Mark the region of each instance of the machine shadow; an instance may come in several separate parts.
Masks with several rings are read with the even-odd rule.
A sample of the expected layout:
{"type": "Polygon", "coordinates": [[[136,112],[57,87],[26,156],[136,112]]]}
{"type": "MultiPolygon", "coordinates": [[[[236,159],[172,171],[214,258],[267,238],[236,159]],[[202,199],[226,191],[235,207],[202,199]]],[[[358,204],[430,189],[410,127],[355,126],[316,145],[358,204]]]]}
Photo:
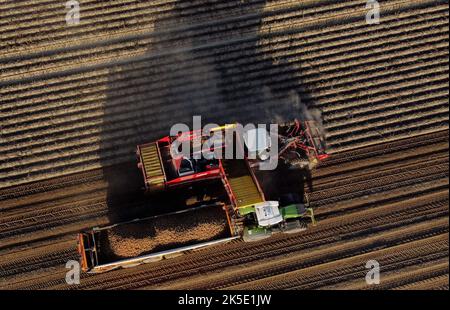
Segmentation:
{"type": "MultiPolygon", "coordinates": [[[[201,116],[203,125],[211,122],[219,124],[238,122],[243,123],[265,124],[275,121],[292,120],[298,113],[298,102],[291,97],[298,94],[302,101],[311,102],[308,92],[300,86],[295,88],[272,87],[272,76],[286,80],[297,79],[300,74],[287,60],[273,58],[261,41],[265,1],[233,0],[227,1],[227,6],[235,8],[235,19],[216,9],[217,3],[205,0],[195,0],[196,5],[209,8],[194,16],[185,15],[186,0],[174,2],[173,9],[154,24],[154,29],[149,36],[151,41],[145,54],[126,63],[112,66],[108,80],[101,148],[103,154],[120,155],[127,162],[113,167],[110,160],[104,162],[104,174],[108,182],[107,201],[111,223],[115,223],[174,210],[181,197],[178,193],[147,198],[143,192],[143,180],[136,166],[135,150],[138,144],[147,143],[168,135],[171,126],[177,123],[184,123],[191,127],[193,116],[201,116]],[[256,19],[255,23],[245,27],[245,31],[240,31],[236,18],[256,19]],[[122,120],[117,121],[118,112],[122,120]]],[[[304,177],[299,175],[297,187],[302,191],[304,186],[304,177]]],[[[276,35],[264,33],[265,41],[269,40],[276,35]]],[[[267,175],[264,183],[273,177],[267,175]]],[[[281,187],[284,180],[278,180],[281,187]]]]}

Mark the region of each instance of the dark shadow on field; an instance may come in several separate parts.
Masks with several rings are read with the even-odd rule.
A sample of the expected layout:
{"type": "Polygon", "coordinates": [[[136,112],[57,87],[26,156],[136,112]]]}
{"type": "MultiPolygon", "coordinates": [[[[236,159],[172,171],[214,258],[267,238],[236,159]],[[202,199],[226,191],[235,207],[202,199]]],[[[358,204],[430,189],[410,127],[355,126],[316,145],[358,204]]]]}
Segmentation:
{"type": "MultiPolygon", "coordinates": [[[[246,0],[210,1],[203,0],[187,1],[179,0],[166,16],[156,21],[151,37],[152,42],[144,56],[131,60],[127,64],[111,66],[104,112],[105,116],[102,137],[101,154],[108,154],[117,150],[127,158],[127,163],[119,168],[104,168],[109,183],[108,200],[111,222],[118,222],[132,218],[166,212],[179,202],[180,196],[170,194],[155,198],[144,197],[142,189],[143,183],[140,173],[136,166],[135,153],[136,145],[153,141],[169,134],[170,127],[176,123],[184,123],[191,127],[193,115],[202,116],[202,125],[212,122],[219,124],[238,122],[247,123],[268,123],[272,120],[290,120],[299,113],[298,102],[292,98],[299,94],[302,100],[310,101],[307,92],[299,88],[272,87],[273,78],[289,80],[293,78],[292,70],[286,70],[290,65],[286,60],[273,58],[267,47],[262,48],[261,31],[265,1],[246,0]],[[195,17],[189,16],[187,6],[195,6],[203,8],[195,17]],[[217,10],[218,5],[223,6],[225,2],[233,11],[217,10]],[[245,20],[245,31],[236,31],[241,26],[245,20]]],[[[264,31],[264,40],[269,40],[274,36],[264,31]]],[[[104,167],[111,162],[105,160],[104,167]]]]}
{"type": "Polygon", "coordinates": [[[287,165],[282,162],[280,162],[276,170],[262,170],[255,172],[267,200],[279,200],[283,196],[288,194],[297,193],[300,197],[304,197],[305,191],[305,187],[312,189],[311,178],[308,169],[290,169],[287,165]]]}

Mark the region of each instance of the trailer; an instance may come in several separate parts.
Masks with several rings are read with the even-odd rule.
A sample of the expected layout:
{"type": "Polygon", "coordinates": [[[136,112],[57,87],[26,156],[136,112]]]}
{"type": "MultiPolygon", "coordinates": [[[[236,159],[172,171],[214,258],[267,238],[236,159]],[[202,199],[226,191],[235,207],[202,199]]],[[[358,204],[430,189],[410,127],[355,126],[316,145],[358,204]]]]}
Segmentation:
{"type": "Polygon", "coordinates": [[[98,273],[121,268],[127,268],[176,256],[210,246],[228,242],[241,237],[236,229],[229,212],[231,211],[223,204],[213,204],[195,208],[187,209],[158,216],[154,216],[130,221],[101,228],[95,228],[78,234],[78,249],[81,259],[81,266],[83,271],[91,273],[98,273]]]}

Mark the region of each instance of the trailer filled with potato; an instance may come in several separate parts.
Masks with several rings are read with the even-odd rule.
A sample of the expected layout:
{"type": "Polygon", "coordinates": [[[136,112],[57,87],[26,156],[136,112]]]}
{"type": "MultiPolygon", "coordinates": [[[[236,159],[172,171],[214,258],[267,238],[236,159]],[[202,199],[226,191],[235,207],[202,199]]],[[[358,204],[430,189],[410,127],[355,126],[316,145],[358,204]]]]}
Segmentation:
{"type": "Polygon", "coordinates": [[[114,269],[132,267],[144,263],[152,262],[182,254],[189,251],[229,241],[239,237],[232,224],[227,208],[222,204],[213,204],[203,206],[127,222],[101,228],[94,228],[88,231],[80,233],[78,237],[78,249],[81,256],[81,263],[83,271],[94,273],[108,271],[114,269]]]}

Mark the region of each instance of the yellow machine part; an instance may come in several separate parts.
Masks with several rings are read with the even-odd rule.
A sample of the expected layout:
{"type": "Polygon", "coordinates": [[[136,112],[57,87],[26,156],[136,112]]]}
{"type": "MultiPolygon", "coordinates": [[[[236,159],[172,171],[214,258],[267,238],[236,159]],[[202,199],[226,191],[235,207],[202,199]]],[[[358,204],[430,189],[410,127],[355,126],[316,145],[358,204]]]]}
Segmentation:
{"type": "Polygon", "coordinates": [[[146,182],[150,185],[154,185],[158,184],[163,183],[165,179],[163,171],[161,166],[161,162],[158,150],[156,143],[152,143],[144,146],[141,146],[140,151],[141,149],[141,159],[147,178],[146,182]]]}
{"type": "Polygon", "coordinates": [[[254,180],[249,172],[244,160],[224,160],[224,170],[229,184],[232,192],[235,198],[238,209],[248,207],[253,205],[264,201],[263,197],[254,180]]]}

